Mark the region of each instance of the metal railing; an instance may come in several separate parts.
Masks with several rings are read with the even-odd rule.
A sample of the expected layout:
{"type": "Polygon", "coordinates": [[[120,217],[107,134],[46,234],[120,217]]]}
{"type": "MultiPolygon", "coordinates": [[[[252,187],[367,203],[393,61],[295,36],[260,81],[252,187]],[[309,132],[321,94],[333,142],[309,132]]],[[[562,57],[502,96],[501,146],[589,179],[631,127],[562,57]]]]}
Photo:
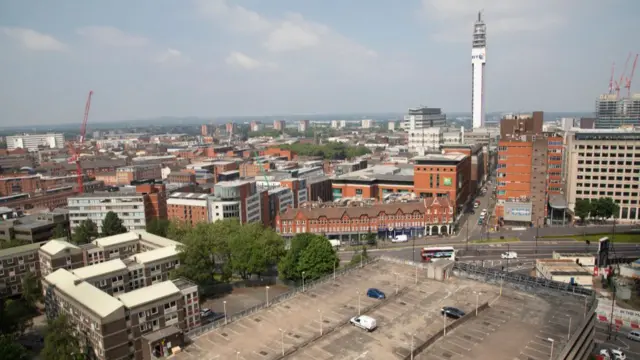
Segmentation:
{"type": "Polygon", "coordinates": [[[239,320],[252,315],[266,308],[274,306],[283,302],[303,292],[309,291],[315,287],[326,283],[332,281],[339,276],[349,273],[371,263],[378,261],[378,258],[372,258],[357,264],[344,266],[346,267],[337,268],[335,272],[316,280],[306,281],[303,286],[297,287],[285,293],[279,295],[272,298],[268,299],[268,304],[265,302],[239,312],[226,316],[222,319],[201,326],[190,330],[185,333],[188,338],[192,340],[207,332],[239,320]]]}
{"type": "Polygon", "coordinates": [[[460,262],[456,262],[453,268],[454,274],[459,277],[469,278],[477,280],[482,280],[489,283],[498,283],[512,286],[521,290],[525,291],[532,288],[536,288],[545,289],[590,297],[594,297],[594,291],[583,287],[567,283],[559,282],[542,278],[538,278],[526,275],[502,271],[499,269],[488,268],[460,262]]]}

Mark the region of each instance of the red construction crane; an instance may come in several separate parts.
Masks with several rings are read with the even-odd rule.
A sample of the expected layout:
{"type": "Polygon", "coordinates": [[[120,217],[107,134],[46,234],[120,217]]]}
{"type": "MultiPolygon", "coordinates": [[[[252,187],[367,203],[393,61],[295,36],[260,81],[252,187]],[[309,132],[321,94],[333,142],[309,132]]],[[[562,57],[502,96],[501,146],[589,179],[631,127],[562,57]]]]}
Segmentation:
{"type": "Polygon", "coordinates": [[[613,62],[612,66],[610,79],[609,82],[609,94],[613,94],[614,88],[614,78],[615,66],[615,62],[613,62]]]}
{"type": "Polygon", "coordinates": [[[630,59],[632,54],[630,53],[629,53],[619,80],[615,85],[616,95],[619,96],[620,92],[620,86],[623,85],[624,78],[630,59]]]}
{"type": "Polygon", "coordinates": [[[86,129],[93,91],[90,91],[86,102],[84,116],[83,121],[81,125],[79,139],[75,145],[75,147],[73,143],[69,143],[70,148],[72,156],[70,163],[75,162],[76,166],[77,181],[79,194],[84,192],[83,183],[83,174],[80,162],[80,149],[84,142],[86,134],[86,129]]]}
{"type": "Polygon", "coordinates": [[[636,53],[635,58],[632,67],[630,75],[626,80],[625,86],[624,86],[627,90],[627,97],[630,97],[631,95],[631,87],[632,79],[633,79],[639,55],[637,54],[636,53]]]}

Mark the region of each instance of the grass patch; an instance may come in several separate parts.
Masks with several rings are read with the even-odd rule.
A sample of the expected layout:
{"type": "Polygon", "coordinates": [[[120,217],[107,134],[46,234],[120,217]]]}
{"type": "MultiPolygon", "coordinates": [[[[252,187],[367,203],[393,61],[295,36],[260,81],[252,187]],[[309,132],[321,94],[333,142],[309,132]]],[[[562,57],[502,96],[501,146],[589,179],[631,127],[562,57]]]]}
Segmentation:
{"type": "Polygon", "coordinates": [[[597,242],[601,238],[607,236],[614,243],[640,243],[640,234],[626,233],[619,233],[614,235],[610,234],[598,234],[576,235],[550,236],[539,237],[541,238],[548,239],[569,239],[577,241],[584,241],[588,240],[591,242],[597,242]]]}
{"type": "Polygon", "coordinates": [[[519,238],[515,237],[507,237],[503,239],[497,238],[486,239],[480,240],[475,240],[471,241],[471,243],[475,244],[479,244],[500,243],[505,243],[520,242],[519,238]]]}

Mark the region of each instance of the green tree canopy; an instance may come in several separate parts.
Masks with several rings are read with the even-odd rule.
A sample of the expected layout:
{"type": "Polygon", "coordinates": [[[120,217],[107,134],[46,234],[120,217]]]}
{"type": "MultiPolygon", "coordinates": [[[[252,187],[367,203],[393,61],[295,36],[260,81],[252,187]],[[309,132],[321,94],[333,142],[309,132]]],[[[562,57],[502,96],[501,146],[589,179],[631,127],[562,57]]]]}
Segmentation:
{"type": "Polygon", "coordinates": [[[170,220],[154,218],[148,222],[146,227],[146,231],[153,234],[164,237],[167,237],[168,231],[170,224],[170,220]]]}
{"type": "Polygon", "coordinates": [[[28,306],[24,301],[9,299],[0,300],[0,333],[5,334],[11,334],[15,336],[21,336],[31,325],[33,315],[34,317],[33,309],[28,306]]]}
{"type": "Polygon", "coordinates": [[[584,222],[589,218],[590,214],[592,211],[592,204],[590,200],[588,199],[577,199],[575,205],[574,214],[580,218],[582,222],[584,222]]]}
{"type": "Polygon", "coordinates": [[[72,236],[72,242],[78,245],[89,243],[93,240],[99,236],[97,226],[91,219],[87,219],[82,221],[78,227],[76,227],[72,236]]]}
{"type": "Polygon", "coordinates": [[[296,143],[289,145],[280,145],[280,148],[294,151],[296,153],[301,156],[320,156],[326,159],[338,160],[342,160],[359,156],[371,153],[369,149],[363,146],[350,146],[340,143],[329,142],[331,143],[319,145],[304,143],[296,143]]]}
{"type": "Polygon", "coordinates": [[[301,275],[298,270],[298,264],[301,253],[309,244],[314,237],[319,236],[311,233],[301,233],[295,235],[290,242],[290,248],[278,264],[278,270],[280,278],[288,280],[297,281],[301,280],[301,275]]]}
{"type": "Polygon", "coordinates": [[[58,239],[63,238],[66,240],[68,237],[68,232],[64,225],[59,223],[60,224],[57,224],[52,233],[51,239],[58,239]]]}
{"type": "Polygon", "coordinates": [[[15,340],[12,336],[8,335],[0,335],[0,353],[3,359],[20,360],[28,360],[30,357],[26,349],[15,340]]]}
{"type": "Polygon", "coordinates": [[[316,235],[311,240],[306,248],[301,252],[298,264],[298,272],[302,274],[304,272],[305,279],[313,280],[333,272],[335,266],[340,263],[335,251],[328,240],[321,236],[316,235]]]}
{"type": "Polygon", "coordinates": [[[108,211],[102,223],[102,232],[101,236],[104,237],[121,234],[127,232],[127,228],[124,226],[122,221],[114,211],[108,211]]]}
{"type": "Polygon", "coordinates": [[[22,294],[21,296],[24,302],[27,307],[35,310],[37,302],[41,301],[43,296],[42,293],[41,283],[35,273],[29,272],[24,276],[22,278],[22,294]]]}
{"type": "Polygon", "coordinates": [[[82,352],[78,339],[73,334],[73,330],[67,319],[66,315],[61,315],[54,320],[49,321],[45,338],[44,348],[40,355],[45,360],[77,360],[81,358],[82,352]]]}
{"type": "Polygon", "coordinates": [[[167,232],[166,237],[174,240],[179,242],[183,242],[186,238],[193,230],[191,226],[187,223],[183,221],[170,221],[170,222],[167,228],[167,232]]]}

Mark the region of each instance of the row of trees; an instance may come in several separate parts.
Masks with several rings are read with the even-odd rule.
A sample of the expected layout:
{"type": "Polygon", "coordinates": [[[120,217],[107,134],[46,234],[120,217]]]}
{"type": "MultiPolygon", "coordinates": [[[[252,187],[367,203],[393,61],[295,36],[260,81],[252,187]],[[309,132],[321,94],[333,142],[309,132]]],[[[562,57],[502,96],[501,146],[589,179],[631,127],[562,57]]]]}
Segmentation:
{"type": "Polygon", "coordinates": [[[584,224],[588,219],[603,220],[613,218],[617,218],[620,210],[620,207],[612,198],[608,197],[607,198],[591,199],[580,199],[576,200],[574,211],[575,215],[579,217],[584,224]]]}
{"type": "Polygon", "coordinates": [[[28,272],[22,279],[22,296],[18,299],[0,299],[0,358],[23,360],[31,358],[28,352],[18,341],[32,325],[32,319],[37,313],[37,303],[41,300],[42,294],[40,282],[34,273],[28,272]]]}
{"type": "Polygon", "coordinates": [[[371,153],[369,149],[363,146],[350,146],[340,143],[330,142],[330,143],[319,145],[303,143],[296,143],[289,145],[281,145],[280,148],[291,150],[301,156],[320,156],[326,159],[337,160],[342,160],[356,157],[371,153]]]}
{"type": "Polygon", "coordinates": [[[79,226],[75,228],[74,232],[71,237],[72,242],[79,245],[88,243],[97,238],[115,235],[127,232],[127,228],[123,225],[122,221],[115,212],[109,211],[106,215],[102,222],[102,233],[99,233],[97,225],[90,219],[86,219],[81,222],[79,226]]]}

